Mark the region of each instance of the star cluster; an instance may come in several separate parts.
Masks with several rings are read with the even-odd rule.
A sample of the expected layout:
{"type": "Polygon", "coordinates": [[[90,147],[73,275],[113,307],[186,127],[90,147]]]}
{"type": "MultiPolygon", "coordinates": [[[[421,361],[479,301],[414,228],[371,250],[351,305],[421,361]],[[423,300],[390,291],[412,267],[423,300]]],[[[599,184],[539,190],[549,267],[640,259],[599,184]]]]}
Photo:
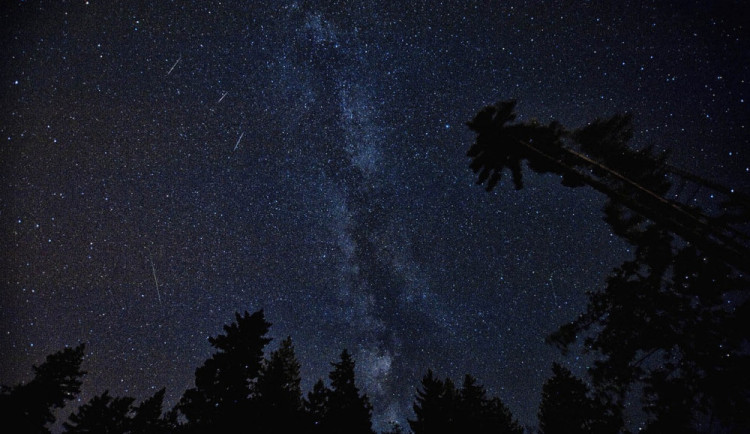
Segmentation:
{"type": "Polygon", "coordinates": [[[541,387],[556,360],[582,375],[588,359],[574,355],[563,358],[543,338],[584,309],[585,291],[601,287],[609,270],[631,254],[601,220],[602,197],[592,191],[563,189],[553,177],[527,176],[525,189],[515,192],[507,179],[491,195],[475,184],[465,153],[474,138],[464,123],[486,104],[517,97],[521,119],[557,120],[572,127],[618,112],[635,113],[635,144],[670,151],[672,164],[742,191],[750,191],[747,16],[741,2],[659,2],[420,1],[412,2],[343,1],[157,2],[146,5],[92,1],[58,2],[22,1],[4,6],[1,23],[5,62],[0,72],[0,170],[1,324],[2,384],[28,380],[31,366],[65,345],[87,342],[82,400],[104,391],[143,398],[166,385],[168,406],[175,404],[211,351],[206,338],[218,334],[236,311],[265,309],[275,343],[291,334],[301,363],[304,391],[327,372],[343,347],[354,354],[359,382],[375,404],[374,423],[379,428],[410,417],[415,388],[427,368],[456,379],[469,372],[503,400],[524,425],[534,425],[541,387]]]}

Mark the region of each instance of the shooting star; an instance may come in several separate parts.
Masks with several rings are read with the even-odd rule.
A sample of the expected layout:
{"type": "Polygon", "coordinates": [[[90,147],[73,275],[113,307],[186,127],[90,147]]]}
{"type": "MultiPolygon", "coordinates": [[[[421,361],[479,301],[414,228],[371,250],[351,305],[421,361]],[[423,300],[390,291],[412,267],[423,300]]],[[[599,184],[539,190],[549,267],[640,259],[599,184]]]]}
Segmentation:
{"type": "Polygon", "coordinates": [[[162,302],[159,289],[159,286],[154,265],[153,258],[149,249],[147,249],[149,252],[149,258],[152,270],[153,277],[155,282],[156,291],[158,300],[161,305],[161,301],[162,302]]]}
{"type": "Polygon", "coordinates": [[[237,148],[241,140],[244,135],[244,130],[239,137],[235,145],[234,150],[236,151],[237,148]]]}
{"type": "Polygon", "coordinates": [[[556,293],[553,281],[553,279],[555,272],[553,271],[548,280],[549,285],[551,289],[555,306],[559,308],[561,307],[558,301],[557,293],[556,293]]]}
{"type": "Polygon", "coordinates": [[[228,93],[226,90],[217,102],[217,104],[222,102],[221,101],[225,98],[225,97],[228,93]]]}
{"type": "Polygon", "coordinates": [[[173,65],[169,70],[166,75],[170,75],[173,70],[174,70],[177,65],[181,60],[181,54],[179,57],[173,65]]]}

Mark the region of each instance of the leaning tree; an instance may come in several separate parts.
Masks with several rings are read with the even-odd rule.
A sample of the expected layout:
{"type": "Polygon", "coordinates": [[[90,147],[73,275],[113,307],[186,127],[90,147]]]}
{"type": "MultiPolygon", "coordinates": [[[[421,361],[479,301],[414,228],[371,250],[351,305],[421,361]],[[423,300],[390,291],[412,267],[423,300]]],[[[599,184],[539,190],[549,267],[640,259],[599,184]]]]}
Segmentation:
{"type": "Polygon", "coordinates": [[[719,426],[730,429],[749,427],[750,419],[747,330],[750,330],[750,315],[747,292],[750,269],[750,237],[746,232],[750,218],[750,197],[668,164],[668,153],[657,153],[652,146],[638,149],[631,145],[632,117],[626,114],[592,121],[582,128],[570,130],[558,123],[516,122],[515,101],[504,101],[480,110],[468,124],[477,137],[467,153],[479,184],[485,184],[488,192],[497,186],[507,168],[516,189],[522,189],[524,166],[536,174],[556,174],[564,187],[590,187],[604,195],[603,217],[615,233],[635,246],[635,257],[613,270],[603,288],[589,291],[586,311],[546,339],[565,351],[579,338],[583,338],[585,350],[598,356],[589,373],[596,392],[614,418],[620,418],[625,399],[635,384],[639,386],[643,407],[648,415],[647,431],[662,432],[666,428],[679,431],[712,430],[719,426]],[[722,198],[721,206],[711,209],[698,207],[695,197],[702,189],[722,198]]]}

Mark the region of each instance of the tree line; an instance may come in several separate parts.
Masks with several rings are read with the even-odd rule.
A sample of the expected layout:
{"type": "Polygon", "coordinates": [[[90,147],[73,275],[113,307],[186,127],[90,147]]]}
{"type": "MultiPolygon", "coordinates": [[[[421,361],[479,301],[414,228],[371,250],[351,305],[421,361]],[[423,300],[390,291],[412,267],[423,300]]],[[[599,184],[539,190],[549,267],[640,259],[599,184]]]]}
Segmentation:
{"type": "MultiPolygon", "coordinates": [[[[346,349],[341,352],[339,360],[333,363],[326,383],[320,378],[304,397],[301,388],[300,368],[291,338],[284,339],[277,348],[264,358],[265,348],[272,340],[266,336],[270,326],[261,310],[254,313],[235,314],[235,321],[223,327],[225,332],[208,340],[216,352],[195,370],[195,387],[186,390],[177,404],[167,411],[163,408],[165,388],[137,404],[135,398],[111,396],[107,390],[91,398],[73,411],[62,424],[65,433],[180,434],[215,432],[293,433],[326,434],[330,433],[373,434],[371,399],[356,386],[354,359],[346,349]]],[[[522,434],[524,430],[500,398],[488,396],[486,389],[471,375],[466,375],[459,387],[450,378],[440,379],[429,369],[419,386],[413,405],[414,416],[407,423],[414,434],[445,433],[497,433],[522,434]]],[[[55,421],[55,413],[78,396],[86,372],[82,369],[85,353],[85,343],[75,347],[68,347],[48,356],[41,365],[33,367],[34,377],[29,382],[1,388],[0,401],[4,424],[20,433],[46,433],[55,421]]],[[[559,364],[553,364],[553,375],[544,386],[539,416],[542,433],[595,432],[604,421],[585,383],[559,364]]],[[[394,422],[388,434],[404,433],[404,428],[394,422]]]]}

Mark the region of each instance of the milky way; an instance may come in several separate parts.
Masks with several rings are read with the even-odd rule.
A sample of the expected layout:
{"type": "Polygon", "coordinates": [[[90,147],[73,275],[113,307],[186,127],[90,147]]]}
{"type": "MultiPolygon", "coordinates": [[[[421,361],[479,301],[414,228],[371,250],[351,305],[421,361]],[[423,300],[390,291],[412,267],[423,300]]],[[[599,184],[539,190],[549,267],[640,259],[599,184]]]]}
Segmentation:
{"type": "Polygon", "coordinates": [[[359,383],[375,403],[375,427],[409,418],[416,385],[428,368],[457,379],[469,372],[506,403],[524,425],[535,425],[541,387],[556,360],[583,376],[589,358],[574,353],[566,357],[544,344],[544,337],[585,308],[585,291],[601,287],[610,270],[632,254],[601,220],[602,197],[592,191],[563,189],[554,177],[527,175],[525,189],[516,192],[506,178],[491,195],[475,184],[465,154],[474,137],[465,125],[482,106],[516,97],[521,119],[558,120],[572,128],[617,112],[634,113],[636,147],[650,144],[672,151],[671,163],[746,192],[750,186],[748,119],[748,42],[742,2],[615,2],[608,6],[576,2],[377,2],[353,1],[153,2],[143,6],[94,2],[18,2],[4,7],[1,25],[5,61],[0,73],[3,104],[0,113],[2,293],[1,383],[11,384],[30,379],[32,365],[64,346],[87,342],[82,401],[102,392],[145,398],[164,385],[170,407],[192,383],[195,368],[212,353],[206,338],[218,334],[236,311],[265,309],[275,344],[290,334],[301,362],[304,391],[326,374],[344,347],[354,355],[359,383]]]}

